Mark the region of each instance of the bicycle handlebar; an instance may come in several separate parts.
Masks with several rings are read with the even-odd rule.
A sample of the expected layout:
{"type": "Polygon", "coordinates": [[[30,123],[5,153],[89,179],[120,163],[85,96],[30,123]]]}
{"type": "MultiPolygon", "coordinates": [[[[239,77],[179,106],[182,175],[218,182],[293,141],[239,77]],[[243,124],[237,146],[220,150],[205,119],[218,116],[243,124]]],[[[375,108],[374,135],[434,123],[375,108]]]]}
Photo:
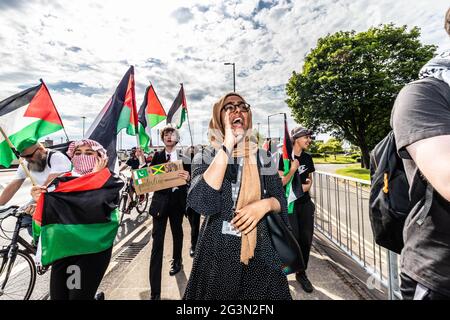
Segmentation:
{"type": "MultiPolygon", "coordinates": [[[[2,208],[0,208],[0,220],[2,220],[10,216],[17,216],[18,209],[20,208],[20,207],[16,205],[13,205],[8,207],[2,208]]],[[[24,214],[24,212],[20,212],[20,214],[24,214]]]]}

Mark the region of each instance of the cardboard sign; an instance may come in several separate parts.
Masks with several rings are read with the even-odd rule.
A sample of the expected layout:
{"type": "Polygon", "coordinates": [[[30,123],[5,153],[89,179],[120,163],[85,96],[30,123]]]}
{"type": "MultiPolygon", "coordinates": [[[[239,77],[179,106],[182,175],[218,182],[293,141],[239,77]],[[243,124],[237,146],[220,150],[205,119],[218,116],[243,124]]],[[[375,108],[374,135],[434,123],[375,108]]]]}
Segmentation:
{"type": "Polygon", "coordinates": [[[178,174],[183,168],[181,159],[173,162],[169,162],[162,164],[135,170],[133,170],[132,175],[136,192],[139,195],[164,189],[185,185],[186,181],[178,176],[178,174]]]}

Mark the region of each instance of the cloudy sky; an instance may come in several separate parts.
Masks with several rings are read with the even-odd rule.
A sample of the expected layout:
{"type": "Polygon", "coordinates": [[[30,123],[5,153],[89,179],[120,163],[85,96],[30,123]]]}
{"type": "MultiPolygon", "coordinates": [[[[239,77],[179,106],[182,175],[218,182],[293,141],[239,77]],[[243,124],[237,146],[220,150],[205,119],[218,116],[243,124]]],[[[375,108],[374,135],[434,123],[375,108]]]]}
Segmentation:
{"type": "MultiPolygon", "coordinates": [[[[135,65],[136,92],[138,108],[142,101],[145,88],[151,81],[167,112],[179,89],[179,82],[184,84],[195,143],[207,142],[205,130],[213,103],[225,93],[233,89],[232,67],[223,63],[236,62],[236,91],[241,93],[253,107],[255,128],[259,122],[263,135],[267,134],[267,115],[277,112],[290,112],[285,103],[285,86],[292,72],[301,70],[305,55],[313,48],[320,37],[341,30],[363,31],[372,26],[391,22],[397,24],[421,27],[423,43],[438,45],[440,50],[450,48],[450,40],[443,29],[444,14],[450,4],[446,0],[254,0],[182,1],[178,0],[158,1],[112,0],[104,1],[0,0],[0,100],[38,83],[41,77],[47,83],[71,139],[79,138],[82,133],[82,116],[86,116],[86,129],[113,93],[119,81],[130,65],[135,65]]],[[[282,118],[274,116],[271,120],[271,136],[280,135],[282,118]]],[[[187,127],[182,129],[183,143],[189,143],[187,127]]],[[[131,146],[135,139],[123,137],[124,145],[131,146]]],[[[296,124],[290,120],[290,128],[296,124]]]]}

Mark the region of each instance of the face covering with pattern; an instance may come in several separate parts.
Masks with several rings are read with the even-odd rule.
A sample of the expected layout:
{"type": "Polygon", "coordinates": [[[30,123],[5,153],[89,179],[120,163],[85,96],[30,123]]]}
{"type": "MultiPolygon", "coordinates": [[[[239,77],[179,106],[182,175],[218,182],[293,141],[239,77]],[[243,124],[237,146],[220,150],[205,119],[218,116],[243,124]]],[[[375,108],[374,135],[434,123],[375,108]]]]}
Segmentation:
{"type": "Polygon", "coordinates": [[[95,166],[97,157],[96,155],[88,155],[82,154],[80,155],[74,155],[72,159],[73,167],[74,167],[74,171],[82,175],[86,174],[91,173],[95,166]]]}

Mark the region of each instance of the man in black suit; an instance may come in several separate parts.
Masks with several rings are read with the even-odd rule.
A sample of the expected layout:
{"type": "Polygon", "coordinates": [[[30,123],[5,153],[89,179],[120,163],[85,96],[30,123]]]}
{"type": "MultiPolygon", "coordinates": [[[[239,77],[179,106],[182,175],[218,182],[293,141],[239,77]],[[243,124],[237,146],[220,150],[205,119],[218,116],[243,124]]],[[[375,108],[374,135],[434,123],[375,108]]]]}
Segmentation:
{"type": "MultiPolygon", "coordinates": [[[[150,265],[150,282],[151,292],[150,299],[159,301],[161,292],[161,278],[163,254],[165,232],[168,218],[169,219],[173,240],[173,259],[171,268],[169,273],[172,277],[182,269],[182,256],[183,234],[182,224],[186,209],[187,185],[165,189],[154,192],[149,211],[153,218],[153,224],[152,237],[153,241],[150,265]]],[[[173,126],[166,126],[161,132],[161,138],[166,148],[160,152],[156,152],[152,160],[150,165],[155,165],[165,163],[170,161],[183,160],[184,171],[180,172],[179,176],[189,182],[190,178],[190,159],[186,158],[182,153],[176,150],[176,145],[179,140],[179,133],[173,126]]]]}

